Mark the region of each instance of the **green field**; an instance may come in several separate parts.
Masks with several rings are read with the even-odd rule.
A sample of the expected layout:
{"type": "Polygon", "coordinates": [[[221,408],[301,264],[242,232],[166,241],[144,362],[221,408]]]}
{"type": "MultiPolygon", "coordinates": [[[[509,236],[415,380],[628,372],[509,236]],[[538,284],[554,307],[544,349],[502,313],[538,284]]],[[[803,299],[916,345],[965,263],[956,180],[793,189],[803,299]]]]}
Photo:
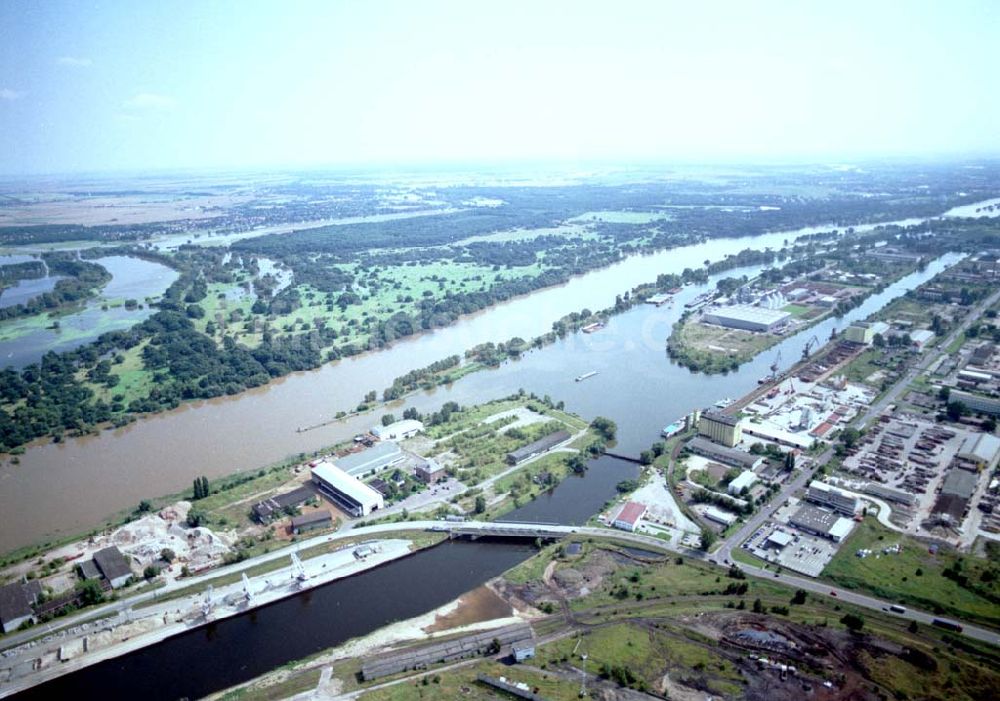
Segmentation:
{"type": "Polygon", "coordinates": [[[931,555],[925,542],[889,530],[869,517],[854,531],[823,572],[822,576],[838,585],[871,593],[879,597],[925,609],[932,612],[996,626],[1000,624],[1000,563],[967,555],[963,556],[943,548],[931,555]],[[855,553],[860,549],[869,549],[876,553],[895,543],[902,545],[901,553],[860,558],[855,553]],[[942,575],[945,570],[954,567],[958,562],[962,574],[968,577],[968,585],[964,586],[942,575]]]}

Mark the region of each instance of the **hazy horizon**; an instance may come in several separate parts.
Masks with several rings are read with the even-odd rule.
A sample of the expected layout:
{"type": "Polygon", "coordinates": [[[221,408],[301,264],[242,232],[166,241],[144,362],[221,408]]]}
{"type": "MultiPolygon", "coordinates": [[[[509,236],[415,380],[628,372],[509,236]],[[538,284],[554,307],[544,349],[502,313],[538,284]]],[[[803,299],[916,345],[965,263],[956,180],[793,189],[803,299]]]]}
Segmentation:
{"type": "Polygon", "coordinates": [[[990,89],[1000,63],[1000,9],[992,2],[839,4],[717,3],[694,7],[678,3],[626,2],[612,8],[574,3],[326,3],[309,1],[287,7],[274,3],[95,3],[5,4],[0,10],[6,40],[0,46],[0,172],[5,176],[264,169],[425,169],[540,164],[596,166],[710,163],[823,164],[885,159],[935,161],[1000,157],[1000,96],[990,89]]]}

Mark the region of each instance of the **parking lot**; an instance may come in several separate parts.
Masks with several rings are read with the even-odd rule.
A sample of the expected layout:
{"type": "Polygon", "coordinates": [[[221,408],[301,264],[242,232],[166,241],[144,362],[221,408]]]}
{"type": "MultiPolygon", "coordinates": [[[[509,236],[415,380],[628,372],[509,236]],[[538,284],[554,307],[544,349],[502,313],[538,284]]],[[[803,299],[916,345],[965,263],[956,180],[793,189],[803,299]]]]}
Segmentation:
{"type": "Polygon", "coordinates": [[[810,577],[817,577],[836,553],[840,545],[828,539],[807,533],[788,524],[788,519],[802,503],[794,498],[776,512],[774,519],[770,520],[754,533],[741,547],[762,560],[810,577]],[[785,545],[777,544],[774,540],[787,541],[785,545]]]}

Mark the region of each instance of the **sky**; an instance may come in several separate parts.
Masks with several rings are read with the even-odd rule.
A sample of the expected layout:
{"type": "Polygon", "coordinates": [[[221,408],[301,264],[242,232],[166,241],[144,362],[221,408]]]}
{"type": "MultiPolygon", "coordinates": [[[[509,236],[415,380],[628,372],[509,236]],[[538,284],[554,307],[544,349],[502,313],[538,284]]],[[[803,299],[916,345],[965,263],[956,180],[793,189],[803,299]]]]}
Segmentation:
{"type": "Polygon", "coordinates": [[[1000,155],[1000,1],[980,1],[672,1],[559,2],[506,0],[423,1],[137,2],[4,0],[0,5],[0,172],[6,175],[163,169],[480,163],[525,161],[843,161],[867,157],[990,157],[1000,155]]]}

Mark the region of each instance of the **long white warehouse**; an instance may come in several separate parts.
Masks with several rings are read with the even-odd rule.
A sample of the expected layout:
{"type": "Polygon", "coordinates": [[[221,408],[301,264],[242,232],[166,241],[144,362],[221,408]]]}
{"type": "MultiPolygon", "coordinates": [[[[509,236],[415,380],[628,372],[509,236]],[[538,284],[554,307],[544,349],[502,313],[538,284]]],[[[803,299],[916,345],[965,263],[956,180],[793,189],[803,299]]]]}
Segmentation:
{"type": "Polygon", "coordinates": [[[357,517],[365,516],[374,511],[383,507],[384,503],[382,495],[375,490],[331,463],[324,461],[312,468],[312,478],[321,494],[349,513],[357,517]]]}

